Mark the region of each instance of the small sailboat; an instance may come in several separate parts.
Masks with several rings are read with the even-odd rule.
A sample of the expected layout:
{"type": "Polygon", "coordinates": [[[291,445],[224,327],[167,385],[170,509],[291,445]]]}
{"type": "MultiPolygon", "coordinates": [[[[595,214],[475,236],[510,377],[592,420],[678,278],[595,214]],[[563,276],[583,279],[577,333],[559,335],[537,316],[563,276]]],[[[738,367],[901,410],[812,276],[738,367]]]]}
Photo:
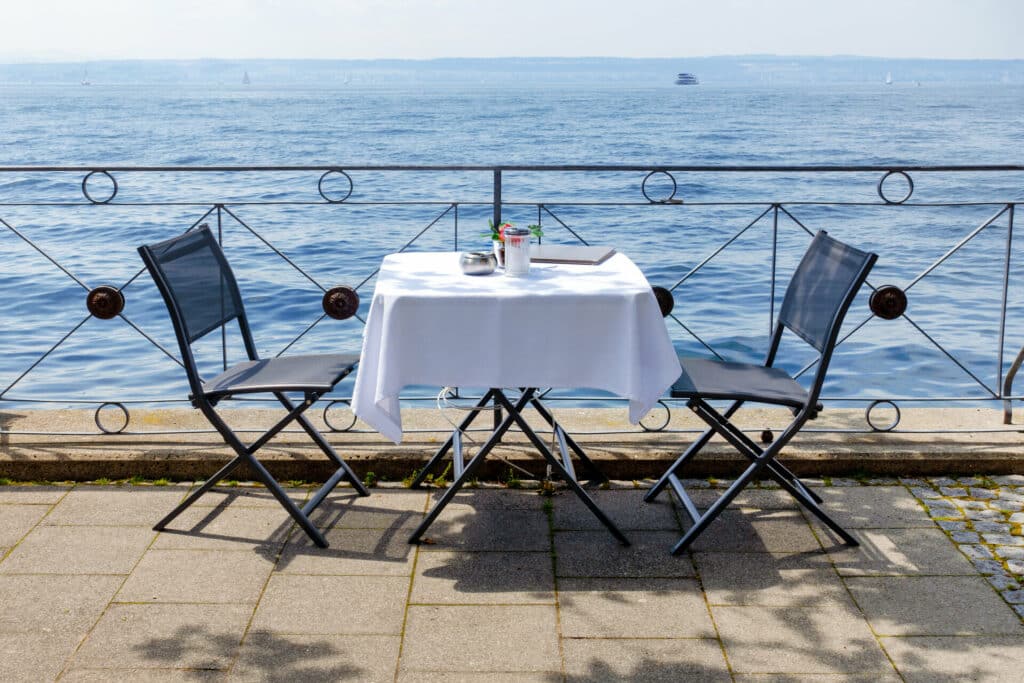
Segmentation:
{"type": "Polygon", "coordinates": [[[888,85],[892,85],[893,81],[891,72],[888,72],[885,79],[885,84],[888,85]]]}
{"type": "Polygon", "coordinates": [[[245,71],[243,76],[242,83],[244,85],[250,85],[251,81],[249,75],[247,71],[245,71]]]}
{"type": "Polygon", "coordinates": [[[86,86],[87,86],[91,85],[91,81],[88,78],[88,72],[86,68],[83,73],[83,77],[81,81],[81,85],[86,86]]]}

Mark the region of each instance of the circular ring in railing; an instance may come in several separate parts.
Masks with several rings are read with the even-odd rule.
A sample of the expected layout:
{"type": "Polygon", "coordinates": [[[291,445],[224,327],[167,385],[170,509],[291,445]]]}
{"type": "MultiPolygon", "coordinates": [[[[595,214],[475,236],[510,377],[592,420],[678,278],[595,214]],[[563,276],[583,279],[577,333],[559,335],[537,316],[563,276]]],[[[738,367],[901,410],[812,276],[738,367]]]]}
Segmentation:
{"type": "Polygon", "coordinates": [[[86,297],[86,305],[90,314],[99,319],[111,319],[117,316],[124,310],[125,300],[121,291],[109,285],[102,285],[91,290],[86,297]]]}
{"type": "Polygon", "coordinates": [[[113,200],[118,191],[118,185],[116,179],[108,172],[104,170],[90,171],[83,179],[81,186],[82,191],[87,200],[94,204],[106,204],[113,200]],[[91,177],[98,174],[107,177],[113,185],[109,196],[105,199],[100,200],[93,197],[88,190],[88,185],[91,177]]]}
{"type": "Polygon", "coordinates": [[[875,316],[887,320],[894,320],[905,313],[908,303],[907,294],[900,288],[894,285],[884,285],[874,290],[869,299],[869,308],[875,316]]]}
{"type": "Polygon", "coordinates": [[[893,430],[899,424],[901,417],[901,413],[899,408],[893,401],[887,400],[876,400],[869,404],[865,412],[865,418],[869,426],[876,432],[887,432],[893,430]],[[895,411],[895,415],[890,424],[882,426],[876,425],[871,418],[871,412],[877,407],[883,404],[887,404],[895,411]]]}
{"type": "Polygon", "coordinates": [[[903,171],[896,170],[885,173],[879,181],[877,187],[877,192],[880,198],[887,204],[901,204],[907,201],[913,193],[914,189],[914,184],[910,175],[903,171]],[[907,188],[905,196],[897,200],[890,199],[884,192],[884,184],[893,175],[903,177],[907,184],[907,188]]]}
{"type": "Polygon", "coordinates": [[[96,410],[94,416],[95,423],[102,433],[109,434],[117,434],[123,432],[128,425],[130,420],[129,410],[121,403],[117,402],[104,402],[96,410]],[[123,415],[124,420],[122,425],[116,429],[110,429],[104,426],[101,421],[100,415],[104,408],[109,406],[119,408],[123,415]]]}
{"type": "Polygon", "coordinates": [[[659,399],[658,403],[665,411],[665,416],[663,422],[656,426],[650,426],[644,423],[645,418],[651,415],[650,411],[640,420],[639,424],[642,429],[647,432],[656,432],[663,431],[668,425],[671,419],[671,411],[667,404],[663,401],[659,399]]]}
{"type": "Polygon", "coordinates": [[[644,197],[651,203],[672,203],[677,190],[677,184],[673,175],[666,171],[652,171],[643,179],[641,189],[644,197]],[[652,199],[647,190],[647,183],[654,175],[665,175],[671,182],[671,191],[668,196],[661,199],[652,199]]]}
{"type": "Polygon", "coordinates": [[[321,176],[318,182],[318,192],[328,203],[341,203],[347,200],[352,194],[354,187],[351,177],[344,171],[340,169],[330,169],[321,176]],[[332,198],[325,192],[324,183],[333,173],[342,176],[348,183],[348,190],[344,195],[339,198],[332,198]]]}
{"type": "Polygon", "coordinates": [[[336,286],[326,291],[323,296],[322,304],[325,314],[334,319],[343,320],[352,317],[358,310],[360,299],[355,289],[347,286],[336,286]]]}
{"type": "Polygon", "coordinates": [[[335,432],[346,432],[350,430],[355,426],[357,417],[351,411],[349,401],[341,400],[336,400],[331,402],[324,408],[322,416],[324,422],[330,431],[335,432]],[[348,425],[343,428],[340,428],[331,422],[328,416],[328,412],[334,405],[340,403],[342,403],[349,407],[349,410],[351,414],[351,419],[348,425]]]}
{"type": "Polygon", "coordinates": [[[663,317],[667,317],[672,311],[674,307],[674,298],[671,291],[661,286],[653,286],[652,290],[656,299],[659,309],[663,317]]]}

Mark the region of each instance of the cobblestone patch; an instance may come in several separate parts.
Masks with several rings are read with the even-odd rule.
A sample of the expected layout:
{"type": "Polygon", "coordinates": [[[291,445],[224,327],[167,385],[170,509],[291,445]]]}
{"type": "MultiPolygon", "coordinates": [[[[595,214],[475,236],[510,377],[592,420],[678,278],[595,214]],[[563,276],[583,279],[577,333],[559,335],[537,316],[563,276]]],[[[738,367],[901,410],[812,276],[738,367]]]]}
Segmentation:
{"type": "Polygon", "coordinates": [[[987,477],[937,477],[929,479],[904,479],[900,480],[928,511],[930,515],[1007,603],[1024,619],[1024,517],[1024,475],[1007,475],[987,477]]]}

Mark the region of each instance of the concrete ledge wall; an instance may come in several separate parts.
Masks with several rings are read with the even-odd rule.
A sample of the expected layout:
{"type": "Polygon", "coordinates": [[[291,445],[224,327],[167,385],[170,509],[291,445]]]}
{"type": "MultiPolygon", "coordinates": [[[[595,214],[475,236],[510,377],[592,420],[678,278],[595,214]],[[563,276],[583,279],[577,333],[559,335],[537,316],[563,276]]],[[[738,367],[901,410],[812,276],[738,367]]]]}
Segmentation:
{"type": "MultiPolygon", "coordinates": [[[[101,434],[94,423],[94,411],[77,410],[0,412],[0,476],[17,480],[86,480],[137,477],[190,480],[208,477],[234,455],[196,410],[184,409],[133,410],[128,428],[121,434],[101,434]],[[163,433],[178,429],[189,433],[163,433]]],[[[1003,426],[1001,408],[984,409],[905,409],[897,433],[867,433],[862,410],[827,410],[785,449],[783,459],[797,474],[825,476],[864,474],[1024,474],[1024,426],[1003,426]],[[859,430],[854,433],[810,430],[859,430]]],[[[658,477],[697,435],[702,427],[683,405],[674,406],[667,432],[643,432],[627,423],[623,409],[557,409],[555,414],[610,478],[628,480],[658,477]]],[[[404,412],[405,439],[400,445],[391,444],[360,422],[349,432],[328,433],[329,440],[360,476],[370,471],[384,479],[402,479],[423,465],[450,433],[452,427],[436,409],[412,409],[404,412]]],[[[302,432],[285,432],[260,451],[260,459],[280,480],[324,480],[332,468],[302,432]]],[[[540,477],[546,472],[542,459],[518,432],[511,432],[485,464],[480,479],[505,479],[511,462],[540,477]]],[[[687,471],[687,476],[731,477],[748,463],[721,441],[714,441],[687,471]]],[[[241,434],[252,439],[282,413],[270,410],[230,409],[223,412],[234,428],[258,430],[241,434]]],[[[763,428],[778,430],[788,422],[788,412],[749,409],[738,422],[757,439],[763,428]]],[[[471,455],[487,437],[490,415],[480,417],[467,445],[471,455]]],[[[331,421],[342,426],[349,422],[345,415],[332,412],[331,421]]],[[[252,479],[250,472],[239,471],[233,479],[252,479]]],[[[462,417],[458,411],[448,411],[447,418],[457,421],[462,417]]],[[[540,426],[540,418],[526,413],[532,424],[540,426]]],[[[318,411],[312,415],[314,423],[323,428],[318,411]]],[[[112,413],[108,420],[115,424],[120,416],[112,413]]],[[[659,422],[664,412],[650,417],[659,422]]]]}

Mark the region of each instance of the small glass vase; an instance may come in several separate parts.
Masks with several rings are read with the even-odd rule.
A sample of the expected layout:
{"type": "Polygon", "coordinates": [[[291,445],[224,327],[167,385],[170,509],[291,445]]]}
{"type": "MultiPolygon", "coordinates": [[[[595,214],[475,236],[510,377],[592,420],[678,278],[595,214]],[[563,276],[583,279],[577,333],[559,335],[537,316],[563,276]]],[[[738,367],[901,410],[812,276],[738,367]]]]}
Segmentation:
{"type": "Polygon", "coordinates": [[[505,275],[513,277],[526,277],[530,270],[530,231],[522,228],[509,228],[504,231],[505,243],[505,275]]]}
{"type": "Polygon", "coordinates": [[[494,254],[497,260],[497,268],[505,268],[505,247],[504,242],[497,240],[493,240],[492,242],[494,254]]]}

